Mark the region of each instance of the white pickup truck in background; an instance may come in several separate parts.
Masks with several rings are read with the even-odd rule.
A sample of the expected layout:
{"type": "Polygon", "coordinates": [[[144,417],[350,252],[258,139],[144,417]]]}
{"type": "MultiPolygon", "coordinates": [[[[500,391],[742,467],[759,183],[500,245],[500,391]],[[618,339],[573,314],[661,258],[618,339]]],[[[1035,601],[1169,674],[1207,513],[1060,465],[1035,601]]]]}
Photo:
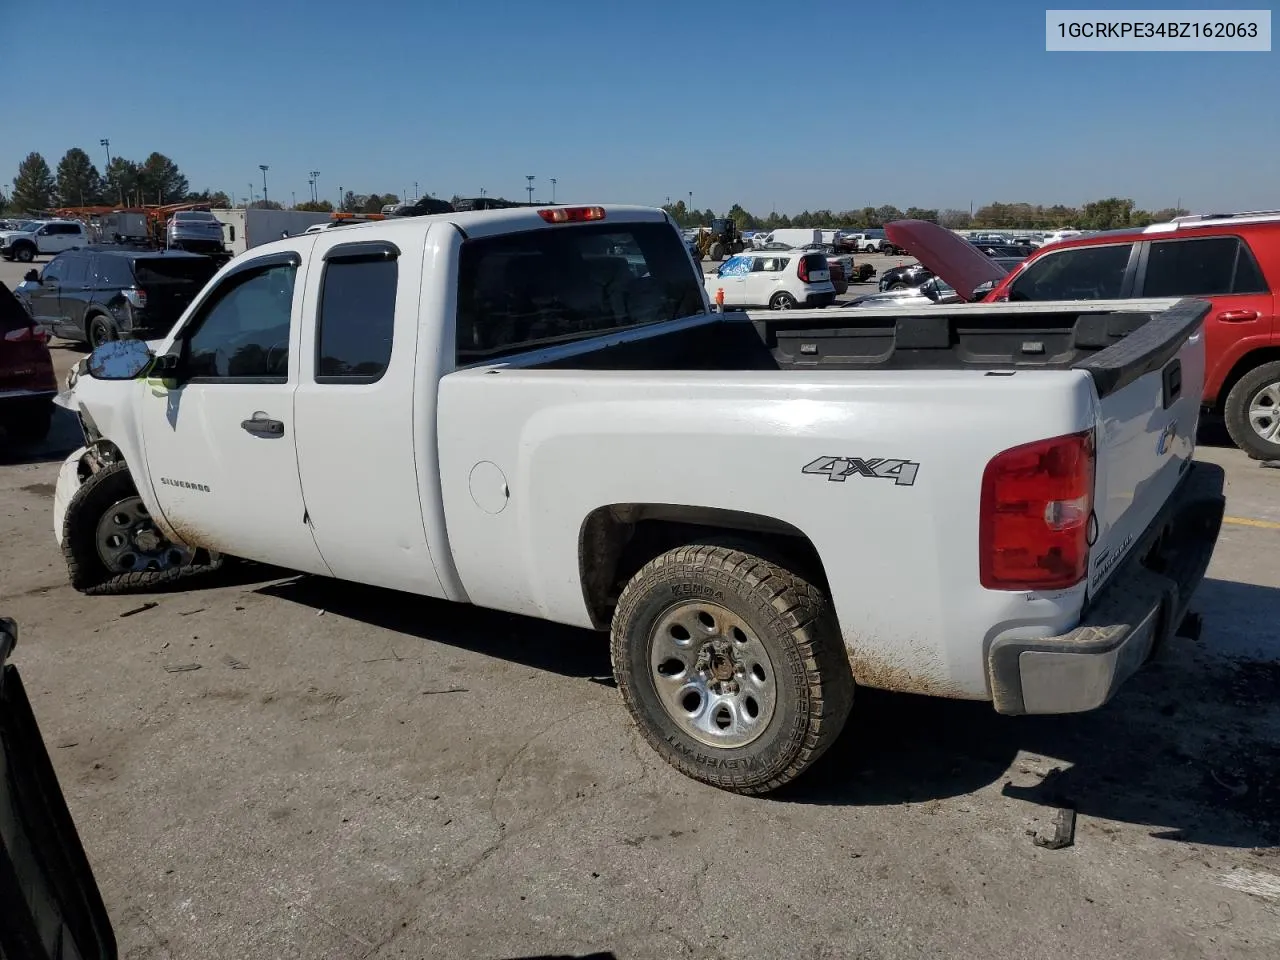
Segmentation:
{"type": "Polygon", "coordinates": [[[1192,461],[1204,366],[1202,301],[935,305],[918,309],[714,314],[675,225],[658,209],[607,206],[509,209],[390,220],[281,240],[253,249],[222,268],[163,341],[106,343],[73,373],[60,402],[79,413],[86,441],[60,468],[53,524],[74,586],[91,594],[149,587],[216,564],[224,555],[611,632],[614,669],[625,702],[648,742],[681,772],[725,789],[761,794],[794,779],[831,744],[847,720],[856,685],[991,702],[1003,714],[1074,712],[1099,707],[1178,627],[1211,556],[1223,512],[1222,470],[1192,461]]]}

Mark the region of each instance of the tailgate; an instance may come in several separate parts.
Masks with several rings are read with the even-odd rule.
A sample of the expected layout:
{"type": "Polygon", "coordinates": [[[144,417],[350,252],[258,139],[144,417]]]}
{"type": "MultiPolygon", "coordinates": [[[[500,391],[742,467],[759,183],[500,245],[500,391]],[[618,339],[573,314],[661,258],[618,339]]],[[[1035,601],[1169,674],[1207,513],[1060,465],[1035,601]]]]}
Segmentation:
{"type": "Polygon", "coordinates": [[[1094,500],[1099,532],[1090,552],[1089,593],[1096,594],[1162,509],[1189,465],[1193,455],[1205,374],[1205,351],[1202,323],[1211,306],[1207,301],[1187,299],[1178,302],[1112,346],[1074,365],[1092,375],[1099,400],[1097,415],[1097,469],[1094,500]]]}

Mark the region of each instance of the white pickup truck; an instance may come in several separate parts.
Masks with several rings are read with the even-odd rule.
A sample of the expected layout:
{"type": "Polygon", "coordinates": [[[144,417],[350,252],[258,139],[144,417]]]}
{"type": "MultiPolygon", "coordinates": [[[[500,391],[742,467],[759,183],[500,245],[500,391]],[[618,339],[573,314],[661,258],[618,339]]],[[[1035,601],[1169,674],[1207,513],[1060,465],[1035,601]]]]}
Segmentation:
{"type": "Polygon", "coordinates": [[[675,226],[659,209],[597,206],[512,209],[403,218],[270,242],[234,259],[215,276],[162,341],[105,343],[72,373],[61,403],[79,413],[86,441],[60,468],[53,523],[75,588],[94,594],[154,586],[230,556],[609,632],[618,687],[644,736],[665,759],[690,776],[729,790],[761,794],[794,779],[831,744],[847,720],[856,685],[991,702],[1005,714],[1078,712],[1099,706],[1178,629],[1216,543],[1223,506],[1221,469],[1192,461],[1204,366],[1203,301],[932,305],[923,309],[714,313],[675,226]]]}

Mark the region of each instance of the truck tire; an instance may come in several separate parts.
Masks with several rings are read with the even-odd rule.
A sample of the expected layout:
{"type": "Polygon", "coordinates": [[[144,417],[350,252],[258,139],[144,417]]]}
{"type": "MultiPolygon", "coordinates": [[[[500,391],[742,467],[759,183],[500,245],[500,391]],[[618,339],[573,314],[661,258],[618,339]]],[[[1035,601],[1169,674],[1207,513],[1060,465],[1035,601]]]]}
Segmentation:
{"type": "MultiPolygon", "coordinates": [[[[124,462],[118,462],[105,467],[88,478],[71,499],[64,519],[62,549],[72,587],[87,595],[106,595],[151,590],[195,573],[210,571],[220,566],[220,558],[207,556],[199,563],[186,548],[176,546],[166,539],[150,519],[124,462]]],[[[197,550],[196,558],[205,552],[197,550]]]]}
{"type": "Polygon", "coordinates": [[[830,747],[842,729],[852,706],[854,682],[838,624],[825,593],[808,580],[773,562],[731,546],[708,543],[679,547],[651,560],[625,586],[612,621],[611,654],[615,677],[625,702],[646,741],[669,763],[687,776],[719,788],[741,794],[764,794],[793,781],[830,747]]]}
{"type": "Polygon", "coordinates": [[[25,263],[29,263],[34,260],[36,253],[36,248],[31,244],[26,242],[13,245],[13,254],[19,262],[25,263]]]}
{"type": "Polygon", "coordinates": [[[1280,459],[1280,361],[1273,361],[1254,368],[1241,377],[1231,389],[1224,404],[1223,414],[1226,427],[1233,442],[1253,459],[1262,460],[1280,459]]]}
{"type": "Polygon", "coordinates": [[[715,241],[710,245],[709,252],[710,259],[714,262],[718,262],[723,259],[725,252],[724,244],[719,241],[715,241]]]}

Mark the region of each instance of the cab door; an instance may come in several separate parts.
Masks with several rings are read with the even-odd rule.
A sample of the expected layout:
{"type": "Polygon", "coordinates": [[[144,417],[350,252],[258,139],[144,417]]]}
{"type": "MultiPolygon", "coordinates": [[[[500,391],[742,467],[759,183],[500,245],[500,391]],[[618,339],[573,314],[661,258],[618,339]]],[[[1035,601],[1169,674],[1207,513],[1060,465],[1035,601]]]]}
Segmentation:
{"type": "Polygon", "coordinates": [[[298,350],[305,253],[311,239],[298,238],[297,245],[246,261],[221,277],[188,314],[186,321],[162,351],[176,360],[172,379],[149,379],[142,385],[141,422],[148,476],[164,522],[181,542],[310,573],[329,574],[311,534],[299,476],[293,405],[299,374],[298,350]]]}

